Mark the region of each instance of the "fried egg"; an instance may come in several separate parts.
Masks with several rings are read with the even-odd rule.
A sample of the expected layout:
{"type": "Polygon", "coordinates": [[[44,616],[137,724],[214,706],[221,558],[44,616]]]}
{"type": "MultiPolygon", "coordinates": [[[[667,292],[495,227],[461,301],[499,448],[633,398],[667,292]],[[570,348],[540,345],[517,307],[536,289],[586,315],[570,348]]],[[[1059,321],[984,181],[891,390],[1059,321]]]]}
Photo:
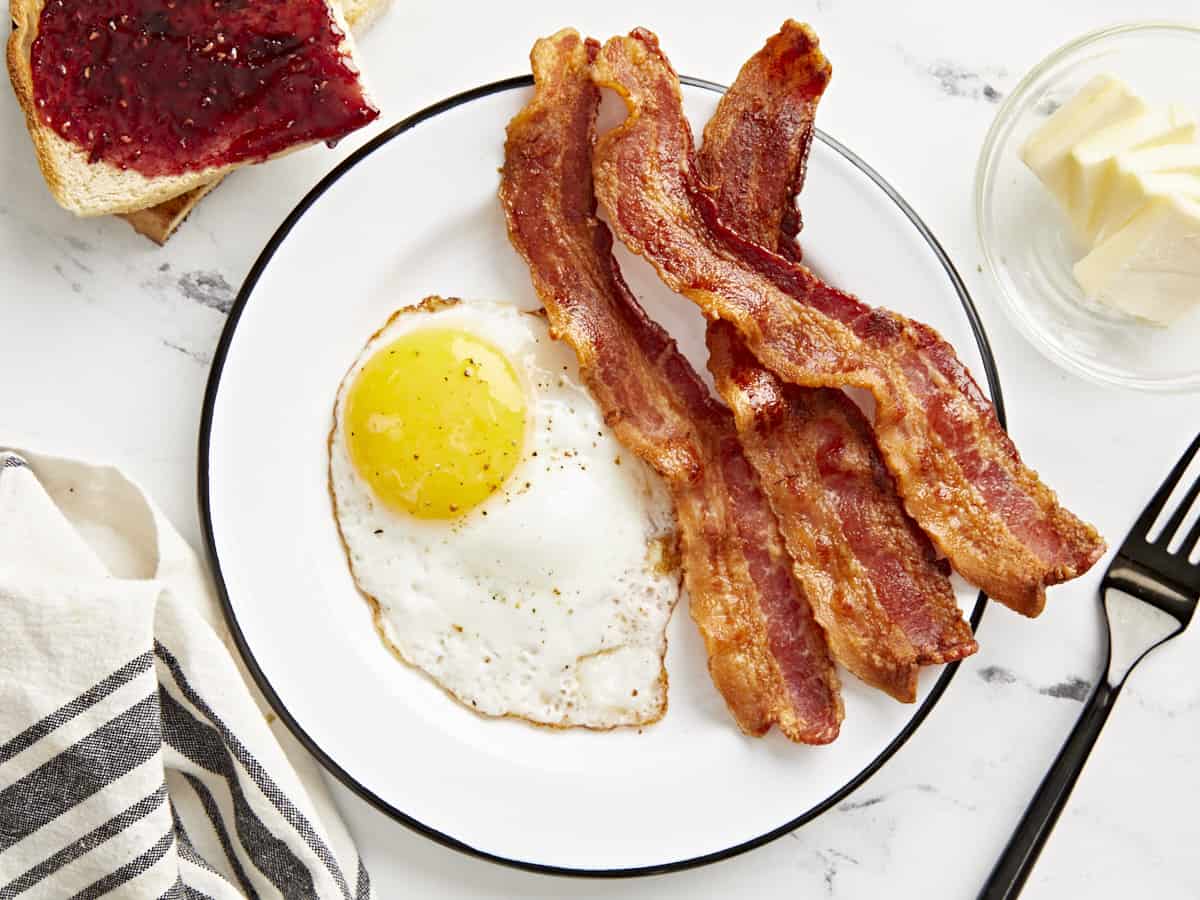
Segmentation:
{"type": "Polygon", "coordinates": [[[373,606],[376,629],[398,657],[423,671],[459,702],[486,716],[515,716],[541,725],[603,727],[644,724],[660,719],[666,708],[665,629],[680,590],[671,504],[656,474],[618,444],[580,379],[571,349],[551,339],[543,317],[500,304],[432,299],[400,310],[370,339],[339,387],[329,445],[329,476],[335,514],[354,580],[373,606]]]}

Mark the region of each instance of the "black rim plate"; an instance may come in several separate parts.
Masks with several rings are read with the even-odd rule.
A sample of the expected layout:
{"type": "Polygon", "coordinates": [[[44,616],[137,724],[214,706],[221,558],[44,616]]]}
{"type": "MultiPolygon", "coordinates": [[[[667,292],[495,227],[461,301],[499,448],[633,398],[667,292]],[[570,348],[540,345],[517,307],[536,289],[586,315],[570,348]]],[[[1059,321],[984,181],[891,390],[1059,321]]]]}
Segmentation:
{"type": "MultiPolygon", "coordinates": [[[[224,364],[241,315],[264,269],[297,222],[330,187],[358,163],[384,145],[446,111],[496,93],[533,87],[532,75],[522,75],[483,85],[442,100],[396,123],[347,157],[305,196],[274,233],[255,262],[240,289],[216,349],[205,392],[199,436],[198,469],[198,497],[205,548],[227,624],[251,674],[271,706],[304,747],[350,790],[401,824],[449,848],[499,864],[542,874],[600,878],[644,876],[675,872],[724,860],[761,846],[808,823],[853,793],[905,744],[941,698],[960,666],[958,662],[947,665],[906,726],[864,769],[828,798],[771,831],[720,851],[651,866],[610,869],[575,869],[511,859],[480,850],[421,822],[379,797],[333,761],[297,722],[265,676],[243,634],[229,598],[215,544],[208,483],[209,447],[214,409],[224,364]]],[[[981,355],[989,391],[1001,425],[1007,423],[997,367],[978,312],[962,280],[945,251],[925,223],[884,178],[848,148],[818,129],[815,135],[873,181],[908,218],[941,263],[960,300],[981,355]]],[[[968,619],[974,631],[978,629],[988,599],[980,592],[968,619]]],[[[682,83],[723,94],[726,88],[713,82],[681,75],[682,83]]]]}

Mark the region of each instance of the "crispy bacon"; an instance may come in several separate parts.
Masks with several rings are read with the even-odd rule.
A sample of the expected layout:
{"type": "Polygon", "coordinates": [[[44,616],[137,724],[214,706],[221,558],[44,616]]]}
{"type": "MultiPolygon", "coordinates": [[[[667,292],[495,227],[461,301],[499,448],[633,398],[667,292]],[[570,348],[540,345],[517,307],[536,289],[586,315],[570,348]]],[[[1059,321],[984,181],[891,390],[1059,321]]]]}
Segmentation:
{"type": "Polygon", "coordinates": [[[890,476],[876,452],[870,426],[858,407],[840,390],[803,388],[785,384],[762,367],[746,348],[733,326],[719,321],[709,325],[710,364],[720,392],[733,409],[744,448],[762,482],[819,621],[825,626],[834,656],[856,674],[904,701],[915,699],[916,664],[946,663],[969,655],[978,649],[947,578],[948,568],[939,562],[928,540],[903,511],[890,476]],[[889,660],[909,660],[908,669],[888,672],[889,660]]]}
{"type": "Polygon", "coordinates": [[[536,44],[531,56],[536,84],[534,99],[509,123],[500,193],[512,243],[529,264],[534,285],[545,306],[553,334],[574,347],[583,376],[619,440],[655,468],[669,485],[675,505],[692,613],[707,646],[711,676],[743,731],[760,736],[775,723],[790,740],[825,744],[837,737],[843,713],[837,678],[822,631],[795,579],[776,523],[738,441],[731,414],[716,401],[666,333],[646,316],[624,283],[611,252],[612,235],[596,217],[591,178],[591,157],[599,95],[588,72],[599,46],[566,29],[536,44]]]}
{"type": "Polygon", "coordinates": [[[1056,497],[1021,460],[987,400],[949,346],[933,329],[887,310],[875,309],[821,281],[808,269],[740,237],[722,223],[695,170],[691,131],[683,114],[678,80],[652,34],[641,29],[606,43],[591,69],[596,83],[613,88],[626,100],[627,120],[600,139],[594,154],[594,188],[616,232],[632,251],[649,259],[667,285],[696,302],[709,317],[730,321],[758,360],[786,382],[808,387],[863,387],[876,400],[875,437],[908,511],[958,571],[995,598],[1026,615],[1035,616],[1044,608],[1045,587],[1082,574],[1099,558],[1105,546],[1096,531],[1059,505],[1056,497]]]}
{"type": "Polygon", "coordinates": [[[723,96],[717,111],[707,124],[698,168],[706,188],[713,195],[723,223],[746,239],[799,261],[800,249],[795,240],[803,224],[795,200],[804,182],[817,104],[831,77],[832,67],[819,48],[818,36],[808,26],[789,19],[741,69],[735,82],[723,96]]]}
{"type": "MultiPolygon", "coordinates": [[[[867,418],[840,390],[786,385],[760,365],[729,324],[718,321],[709,324],[710,370],[735,417],[742,442],[779,520],[781,531],[836,658],[859,676],[903,700],[915,700],[916,664],[944,663],[968,656],[978,648],[955,600],[944,562],[938,560],[928,539],[907,515],[878,453],[867,418]]],[[[803,184],[816,107],[831,71],[809,26],[788,20],[744,66],[707,125],[697,167],[723,222],[748,239],[798,258],[796,196],[803,184]]]]}

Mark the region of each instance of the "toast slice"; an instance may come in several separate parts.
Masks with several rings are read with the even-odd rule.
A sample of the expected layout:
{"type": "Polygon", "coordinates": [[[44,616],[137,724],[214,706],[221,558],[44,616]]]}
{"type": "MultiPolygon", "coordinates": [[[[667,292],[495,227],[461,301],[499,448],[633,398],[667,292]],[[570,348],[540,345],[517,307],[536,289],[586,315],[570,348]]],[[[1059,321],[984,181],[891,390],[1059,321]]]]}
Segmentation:
{"type": "MultiPolygon", "coordinates": [[[[199,188],[209,189],[213,182],[229,171],[263,159],[248,158],[217,165],[196,166],[179,174],[147,175],[132,168],[122,168],[105,159],[92,160],[85,148],[63,137],[39,116],[35,102],[32,52],[46,0],[9,0],[13,29],[8,43],[7,62],[14,90],[25,115],[28,128],[46,181],[57,202],[70,211],[82,216],[136,212],[199,188]]],[[[326,0],[325,8],[342,35],[337,50],[356,66],[353,39],[340,7],[326,0]]],[[[311,144],[313,140],[300,140],[268,155],[278,156],[311,144]]],[[[363,86],[363,99],[370,105],[369,95],[363,86]]],[[[90,77],[90,70],[84,70],[84,77],[90,77]]],[[[87,0],[70,0],[81,4],[87,0]]]]}
{"type": "MultiPolygon", "coordinates": [[[[138,232],[161,246],[165,243],[199,203],[223,179],[217,179],[143,210],[119,214],[138,232]]],[[[345,20],[356,39],[360,38],[391,4],[391,0],[341,0],[340,4],[345,20]]]]}
{"type": "Polygon", "coordinates": [[[187,217],[199,202],[223,180],[223,175],[214,180],[150,207],[132,212],[116,214],[127,222],[139,233],[162,246],[187,217]]]}

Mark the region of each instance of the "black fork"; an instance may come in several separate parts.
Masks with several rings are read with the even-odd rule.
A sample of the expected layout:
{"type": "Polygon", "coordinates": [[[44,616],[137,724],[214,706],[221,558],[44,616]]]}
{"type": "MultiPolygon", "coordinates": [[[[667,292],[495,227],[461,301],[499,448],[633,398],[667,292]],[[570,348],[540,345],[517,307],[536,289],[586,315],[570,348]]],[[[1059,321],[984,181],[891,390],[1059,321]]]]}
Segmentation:
{"type": "Polygon", "coordinates": [[[1182,632],[1191,619],[1200,598],[1200,565],[1188,562],[1200,540],[1200,517],[1173,550],[1169,550],[1200,493],[1200,477],[1190,484],[1181,501],[1172,510],[1154,541],[1148,537],[1200,448],[1199,434],[1144,509],[1104,575],[1100,589],[1106,613],[1108,643],[1107,668],[1088,700],[1076,724],[1035,795],[980,894],[981,900],[1009,900],[1018,896],[1070,794],[1131,670],[1151,651],[1182,632]]]}

